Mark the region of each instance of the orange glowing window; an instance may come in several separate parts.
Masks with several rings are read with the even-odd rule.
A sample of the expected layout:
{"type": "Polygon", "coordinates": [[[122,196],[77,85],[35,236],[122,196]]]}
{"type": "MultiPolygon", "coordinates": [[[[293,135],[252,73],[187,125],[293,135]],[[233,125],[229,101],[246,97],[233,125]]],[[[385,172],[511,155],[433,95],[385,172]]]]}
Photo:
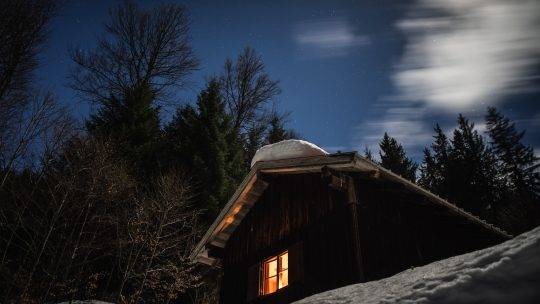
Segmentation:
{"type": "Polygon", "coordinates": [[[285,252],[277,256],[272,257],[264,261],[262,271],[262,275],[261,294],[264,295],[272,293],[288,285],[288,252],[285,252]]]}

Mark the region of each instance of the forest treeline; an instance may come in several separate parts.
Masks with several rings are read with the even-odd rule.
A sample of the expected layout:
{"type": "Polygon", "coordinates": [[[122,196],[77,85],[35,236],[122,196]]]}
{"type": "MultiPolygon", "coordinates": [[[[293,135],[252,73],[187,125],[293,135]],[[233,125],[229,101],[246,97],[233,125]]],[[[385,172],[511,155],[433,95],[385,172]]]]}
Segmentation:
{"type": "MultiPolygon", "coordinates": [[[[380,165],[416,183],[463,209],[514,235],[524,232],[540,224],[539,169],[540,164],[531,147],[523,144],[524,131],[518,131],[514,123],[504,116],[495,107],[489,107],[485,116],[486,131],[484,135],[477,130],[472,122],[462,115],[457,116],[457,126],[449,136],[437,124],[434,129],[433,143],[424,149],[422,163],[418,165],[406,155],[404,148],[398,141],[385,133],[379,144],[380,165]]],[[[364,156],[373,160],[372,152],[366,148],[364,156]]]]}
{"type": "MultiPolygon", "coordinates": [[[[262,145],[300,136],[286,126],[289,113],[281,111],[276,101],[280,93],[279,82],[267,74],[262,58],[254,49],[247,47],[233,59],[225,59],[223,69],[207,77],[197,99],[185,104],[177,101],[176,94],[188,86],[190,75],[201,66],[191,45],[189,12],[181,5],[161,4],[145,10],[129,1],[112,9],[102,34],[92,49],[68,49],[73,67],[69,75],[69,87],[95,109],[83,122],[74,119],[70,107],[57,99],[54,93],[36,85],[35,73],[51,30],[50,26],[62,3],[52,0],[14,0],[0,2],[0,93],[0,303],[51,303],[76,299],[97,299],[120,303],[215,303],[217,279],[202,276],[200,270],[187,259],[190,251],[249,169],[251,158],[262,145]],[[173,119],[164,120],[163,110],[175,108],[173,119]]],[[[538,224],[538,161],[531,148],[522,143],[523,134],[497,110],[490,108],[487,117],[487,137],[480,134],[466,118],[459,116],[459,125],[450,139],[437,126],[433,145],[426,149],[422,165],[415,164],[396,140],[386,134],[380,143],[380,164],[446,198],[453,203],[516,234],[538,224]]]]}

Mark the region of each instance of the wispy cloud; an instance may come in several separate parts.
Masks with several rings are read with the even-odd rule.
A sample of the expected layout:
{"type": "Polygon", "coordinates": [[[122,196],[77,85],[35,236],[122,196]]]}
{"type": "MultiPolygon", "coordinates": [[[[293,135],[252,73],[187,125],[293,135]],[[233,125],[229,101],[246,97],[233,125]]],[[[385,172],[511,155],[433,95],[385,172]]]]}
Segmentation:
{"type": "Polygon", "coordinates": [[[368,36],[358,34],[353,27],[344,19],[335,18],[330,20],[304,22],[297,24],[294,30],[293,38],[297,45],[299,56],[303,58],[338,57],[348,54],[354,47],[362,46],[370,44],[370,40],[368,36]]]}
{"type": "Polygon", "coordinates": [[[363,151],[366,146],[374,153],[374,156],[378,157],[377,151],[379,142],[385,132],[399,141],[409,153],[409,157],[420,158],[422,148],[430,143],[432,139],[433,127],[422,120],[425,113],[425,109],[411,105],[409,106],[401,106],[397,105],[391,107],[386,110],[382,117],[376,120],[369,120],[364,122],[356,127],[354,132],[353,145],[355,149],[363,151]]]}
{"type": "MultiPolygon", "coordinates": [[[[497,102],[507,95],[538,90],[533,83],[538,80],[538,65],[540,61],[540,2],[531,0],[456,0],[452,1],[418,0],[402,20],[396,22],[396,29],[405,34],[405,50],[392,75],[392,79],[398,94],[380,100],[378,106],[382,108],[376,120],[368,120],[357,127],[353,143],[356,147],[375,146],[385,131],[399,139],[409,151],[417,154],[431,141],[433,118],[437,116],[454,117],[459,112],[472,114],[481,122],[480,112],[484,112],[486,106],[497,102]]],[[[481,129],[486,127],[480,123],[476,126],[481,129]]]]}
{"type": "Polygon", "coordinates": [[[404,19],[397,23],[397,28],[405,33],[407,42],[405,52],[393,78],[399,92],[398,98],[405,100],[423,101],[429,106],[457,109],[473,106],[482,102],[492,103],[511,91],[516,92],[530,84],[529,80],[536,77],[534,68],[540,61],[540,34],[538,30],[540,2],[528,0],[499,1],[495,0],[461,0],[447,1],[421,0],[411,9],[411,13],[404,19]]]}

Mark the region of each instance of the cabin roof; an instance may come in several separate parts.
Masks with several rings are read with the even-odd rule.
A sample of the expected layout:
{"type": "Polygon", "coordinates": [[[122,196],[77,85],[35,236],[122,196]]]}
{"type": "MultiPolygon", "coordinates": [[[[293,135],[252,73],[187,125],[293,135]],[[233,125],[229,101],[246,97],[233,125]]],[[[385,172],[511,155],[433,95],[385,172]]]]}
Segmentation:
{"type": "Polygon", "coordinates": [[[470,222],[489,230],[504,238],[511,238],[508,233],[486,222],[412,182],[399,176],[354,152],[347,152],[316,156],[293,158],[268,161],[260,161],[254,164],[242,182],[192,252],[190,258],[197,262],[212,265],[216,264],[216,259],[208,255],[208,249],[209,245],[220,248],[224,248],[229,238],[267,187],[268,183],[263,179],[261,175],[272,174],[322,173],[325,169],[342,172],[360,173],[369,178],[379,179],[398,184],[424,197],[430,202],[441,206],[451,213],[465,218],[470,222]]]}

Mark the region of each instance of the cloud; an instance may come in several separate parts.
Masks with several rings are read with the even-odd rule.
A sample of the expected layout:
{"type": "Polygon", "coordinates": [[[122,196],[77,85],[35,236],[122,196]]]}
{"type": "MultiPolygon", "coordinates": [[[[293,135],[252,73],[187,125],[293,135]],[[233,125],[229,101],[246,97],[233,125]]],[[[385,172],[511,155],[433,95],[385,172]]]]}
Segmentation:
{"type": "Polygon", "coordinates": [[[362,151],[367,147],[378,157],[379,143],[385,131],[392,137],[396,138],[404,147],[409,152],[409,156],[415,158],[420,159],[422,148],[427,145],[432,141],[433,131],[433,127],[422,119],[425,113],[425,109],[413,106],[401,106],[397,105],[387,109],[382,117],[377,120],[369,120],[357,126],[354,133],[353,144],[357,150],[362,151]]]}
{"type": "Polygon", "coordinates": [[[540,19],[540,2],[536,1],[461,0],[449,1],[421,0],[413,6],[405,19],[399,21],[396,25],[406,36],[405,52],[392,78],[398,90],[398,99],[405,100],[423,101],[428,106],[456,109],[467,108],[483,102],[492,103],[509,92],[518,92],[538,76],[534,74],[540,58],[540,33],[538,26],[540,19]]]}
{"type": "Polygon", "coordinates": [[[485,111],[485,106],[496,103],[506,95],[537,91],[538,69],[540,62],[540,2],[525,0],[502,1],[498,0],[456,0],[452,1],[420,0],[413,5],[404,17],[396,23],[396,29],[405,34],[405,45],[404,52],[391,77],[397,91],[397,95],[381,98],[378,102],[378,115],[356,127],[352,145],[362,149],[365,144],[373,148],[374,152],[378,150],[376,146],[385,131],[402,142],[411,155],[418,157],[422,148],[432,141],[434,117],[455,117],[459,111],[478,121],[477,128],[482,133],[486,127],[480,122],[479,113],[485,111]]]}
{"type": "Polygon", "coordinates": [[[357,34],[352,26],[344,19],[336,18],[327,20],[303,22],[296,25],[294,32],[293,38],[297,45],[300,57],[307,58],[336,57],[347,55],[354,47],[363,46],[370,44],[369,36],[357,34]]]}

